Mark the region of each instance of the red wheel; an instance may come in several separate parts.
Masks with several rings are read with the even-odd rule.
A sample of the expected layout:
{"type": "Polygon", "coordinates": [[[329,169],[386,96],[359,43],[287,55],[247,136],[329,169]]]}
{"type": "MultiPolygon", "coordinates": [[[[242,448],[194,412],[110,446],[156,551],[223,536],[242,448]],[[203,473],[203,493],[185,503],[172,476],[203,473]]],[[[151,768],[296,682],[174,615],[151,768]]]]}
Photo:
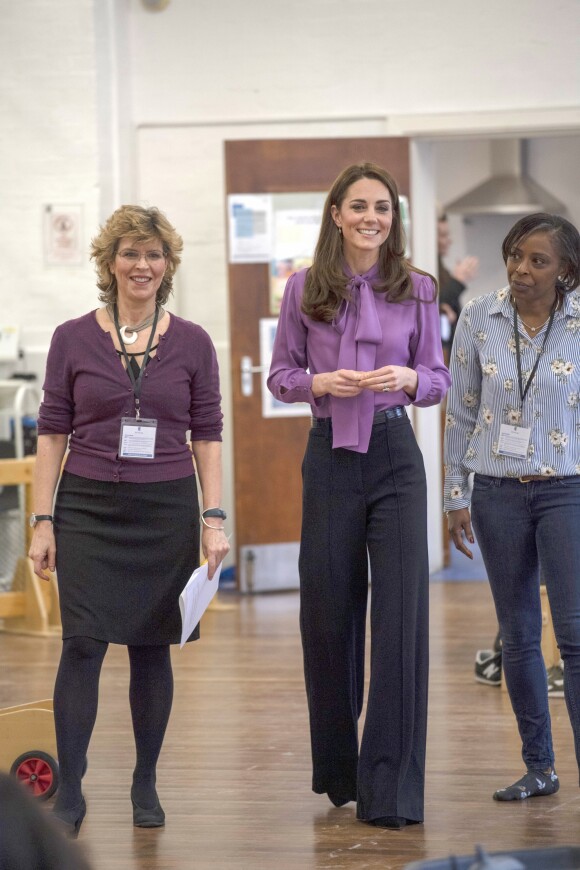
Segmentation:
{"type": "Polygon", "coordinates": [[[41,751],[31,751],[23,754],[16,759],[12,765],[10,772],[30,790],[34,797],[45,800],[51,797],[57,791],[59,778],[57,761],[50,755],[41,751]]]}

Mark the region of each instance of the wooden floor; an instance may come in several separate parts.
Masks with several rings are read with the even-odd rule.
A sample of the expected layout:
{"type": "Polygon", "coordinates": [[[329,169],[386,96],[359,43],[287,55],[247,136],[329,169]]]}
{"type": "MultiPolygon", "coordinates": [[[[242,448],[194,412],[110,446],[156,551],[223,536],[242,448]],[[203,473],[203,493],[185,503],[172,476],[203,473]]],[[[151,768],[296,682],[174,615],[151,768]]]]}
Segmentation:
{"type": "MultiPolygon", "coordinates": [[[[159,769],[158,788],[168,818],[164,830],[133,829],[129,796],[133,751],[127,696],[128,671],[125,648],[111,647],[103,668],[99,715],[89,755],[89,769],[83,785],[89,808],[80,837],[96,870],[355,870],[401,868],[411,861],[472,853],[475,842],[491,850],[580,844],[580,795],[571,732],[563,698],[550,701],[561,791],[554,797],[501,805],[490,799],[494,789],[508,784],[522,773],[519,742],[507,697],[501,690],[477,684],[473,678],[474,650],[491,644],[496,628],[488,586],[483,582],[432,583],[430,720],[425,824],[397,832],[372,828],[355,820],[354,803],[338,810],[310,790],[310,756],[298,626],[298,598],[296,593],[243,597],[232,611],[210,613],[204,618],[201,641],[173,654],[176,687],[174,708],[159,769]]],[[[60,641],[0,634],[0,708],[51,695],[60,641]]]]}

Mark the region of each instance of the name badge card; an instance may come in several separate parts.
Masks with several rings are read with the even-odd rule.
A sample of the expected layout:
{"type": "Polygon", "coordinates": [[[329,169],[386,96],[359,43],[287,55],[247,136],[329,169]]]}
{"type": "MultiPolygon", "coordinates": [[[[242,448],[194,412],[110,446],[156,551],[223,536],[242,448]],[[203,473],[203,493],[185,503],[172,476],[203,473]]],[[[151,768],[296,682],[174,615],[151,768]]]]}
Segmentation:
{"type": "Polygon", "coordinates": [[[119,447],[119,458],[155,459],[155,446],[157,426],[157,420],[152,419],[125,418],[121,419],[121,427],[119,447]]]}
{"type": "Polygon", "coordinates": [[[499,455],[522,459],[527,458],[528,447],[531,435],[531,428],[528,428],[514,425],[502,424],[500,428],[500,434],[497,451],[499,455]]]}

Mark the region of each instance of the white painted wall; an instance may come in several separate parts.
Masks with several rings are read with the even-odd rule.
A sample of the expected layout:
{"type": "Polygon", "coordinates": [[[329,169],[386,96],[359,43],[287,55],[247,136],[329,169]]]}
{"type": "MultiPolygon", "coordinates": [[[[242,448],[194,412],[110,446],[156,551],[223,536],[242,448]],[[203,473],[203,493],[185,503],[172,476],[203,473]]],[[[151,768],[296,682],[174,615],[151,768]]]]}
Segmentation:
{"type": "Polygon", "coordinates": [[[84,313],[95,300],[93,272],[87,261],[80,267],[49,267],[44,264],[43,211],[46,204],[80,204],[83,208],[83,245],[86,250],[97,220],[99,192],[96,110],[96,75],[92,0],[25,0],[21,3],[1,2],[0,48],[3,64],[0,88],[0,244],[2,250],[3,274],[0,292],[2,319],[21,324],[26,347],[45,349],[54,328],[61,320],[84,313]]]}
{"type": "Polygon", "coordinates": [[[577,105],[580,88],[580,72],[572,60],[577,56],[579,31],[577,0],[510,0],[490,0],[466,3],[461,0],[403,0],[291,0],[274,4],[269,0],[223,0],[210,4],[192,0],[173,0],[163,13],[147,13],[138,0],[130,0],[131,76],[136,122],[266,118],[294,116],[320,118],[338,114],[385,114],[490,110],[577,105]]]}
{"type": "MultiPolygon", "coordinates": [[[[574,63],[580,32],[577,0],[491,0],[469,4],[455,0],[430,4],[420,0],[303,0],[200,3],[196,0],[172,0],[165,11],[152,14],[137,0],[1,0],[3,76],[0,85],[0,238],[4,256],[3,309],[23,325],[25,344],[40,367],[53,327],[97,304],[92,267],[48,267],[44,265],[41,219],[45,203],[80,203],[84,208],[86,250],[100,220],[124,200],[148,201],[162,207],[184,236],[187,253],[176,284],[174,310],[203,324],[215,339],[222,366],[227,413],[229,388],[223,174],[223,142],[229,138],[377,135],[413,130],[422,135],[451,130],[506,129],[549,126],[546,116],[564,119],[569,127],[579,126],[580,65],[574,63]]],[[[487,175],[487,145],[463,140],[457,143],[435,142],[436,196],[447,200],[463,192],[487,175]]],[[[539,181],[567,200],[579,220],[577,140],[553,136],[536,142],[530,164],[539,181]]],[[[231,439],[226,431],[227,501],[231,504],[231,439]]],[[[420,230],[415,249],[426,258],[429,232],[420,230]]],[[[437,444],[424,443],[429,466],[435,461],[437,444]]],[[[457,226],[457,254],[465,248],[464,226],[457,226]]],[[[441,552],[433,531],[432,554],[435,565],[441,552]]]]}

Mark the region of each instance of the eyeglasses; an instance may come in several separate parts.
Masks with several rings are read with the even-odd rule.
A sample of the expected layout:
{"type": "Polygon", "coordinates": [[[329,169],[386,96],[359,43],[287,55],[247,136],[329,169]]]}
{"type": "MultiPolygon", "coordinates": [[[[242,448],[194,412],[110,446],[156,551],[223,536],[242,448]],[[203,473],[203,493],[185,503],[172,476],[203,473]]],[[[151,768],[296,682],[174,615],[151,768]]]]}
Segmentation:
{"type": "Polygon", "coordinates": [[[144,256],[147,262],[151,264],[159,263],[161,261],[165,259],[165,254],[160,251],[149,251],[144,254],[142,254],[135,250],[127,249],[116,253],[117,255],[126,262],[131,263],[136,263],[140,261],[143,256],[144,256]]]}

